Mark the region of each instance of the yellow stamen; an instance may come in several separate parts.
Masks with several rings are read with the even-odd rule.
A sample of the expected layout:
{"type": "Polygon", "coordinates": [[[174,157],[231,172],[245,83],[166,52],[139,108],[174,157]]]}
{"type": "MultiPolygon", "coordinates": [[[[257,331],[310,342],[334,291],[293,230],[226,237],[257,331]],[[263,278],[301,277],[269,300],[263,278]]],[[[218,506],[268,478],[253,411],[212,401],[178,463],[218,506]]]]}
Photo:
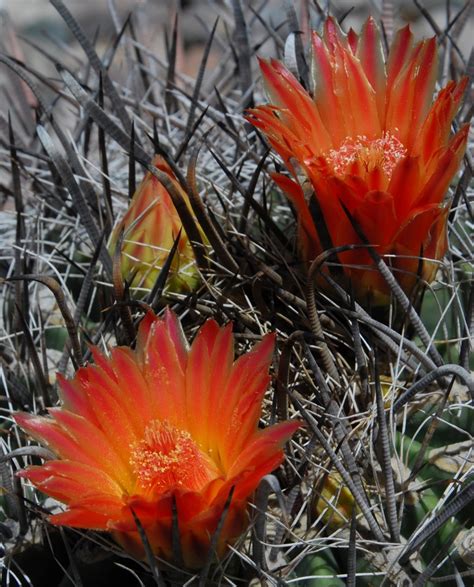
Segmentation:
{"type": "Polygon", "coordinates": [[[179,430],[165,421],[153,420],[146,428],[143,439],[131,446],[130,463],[137,477],[138,483],[145,489],[153,489],[161,492],[178,487],[198,491],[208,482],[219,475],[216,465],[212,461],[199,447],[187,431],[179,430]]]}
{"type": "Polygon", "coordinates": [[[407,150],[405,146],[400,142],[398,138],[386,130],[380,138],[374,139],[369,139],[364,135],[359,135],[355,137],[346,137],[338,149],[331,149],[326,155],[326,159],[337,175],[344,175],[350,172],[350,166],[358,160],[361,164],[365,166],[367,171],[370,172],[377,167],[381,168],[389,179],[395,167],[400,160],[406,156],[407,150]]]}

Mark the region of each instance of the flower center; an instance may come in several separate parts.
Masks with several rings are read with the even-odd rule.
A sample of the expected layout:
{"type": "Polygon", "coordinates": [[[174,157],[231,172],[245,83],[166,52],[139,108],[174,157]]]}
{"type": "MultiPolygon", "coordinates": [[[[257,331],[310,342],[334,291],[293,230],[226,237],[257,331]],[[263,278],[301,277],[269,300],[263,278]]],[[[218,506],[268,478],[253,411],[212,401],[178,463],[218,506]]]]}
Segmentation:
{"type": "Polygon", "coordinates": [[[369,139],[364,135],[359,135],[355,137],[346,137],[338,149],[331,149],[325,156],[327,161],[332,167],[337,175],[344,175],[351,172],[351,166],[355,163],[361,163],[366,169],[369,172],[378,167],[382,169],[388,178],[390,178],[395,167],[400,160],[406,156],[407,150],[397,137],[385,130],[381,138],[373,139],[369,139]]]}
{"type": "Polygon", "coordinates": [[[142,488],[156,490],[160,493],[179,487],[194,491],[198,491],[207,483],[220,474],[215,464],[199,447],[188,432],[176,428],[165,421],[153,420],[147,427],[142,440],[133,444],[131,448],[130,463],[142,488]]]}

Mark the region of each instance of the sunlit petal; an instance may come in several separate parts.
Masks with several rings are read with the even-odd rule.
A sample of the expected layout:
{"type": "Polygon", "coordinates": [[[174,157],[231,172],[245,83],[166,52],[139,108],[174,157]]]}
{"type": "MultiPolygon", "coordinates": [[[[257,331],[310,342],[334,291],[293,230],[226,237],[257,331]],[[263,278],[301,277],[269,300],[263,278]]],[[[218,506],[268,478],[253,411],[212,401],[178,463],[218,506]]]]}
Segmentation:
{"type": "Polygon", "coordinates": [[[203,324],[189,348],[177,317],[167,309],[164,318],[158,318],[150,310],[143,318],[135,350],[119,347],[112,350],[109,358],[94,350],[99,364],[82,367],[71,381],[62,380],[64,407],[50,409],[50,418],[21,413],[14,418],[25,431],[45,444],[55,453],[59,459],[28,468],[18,474],[43,492],[65,504],[66,510],[50,517],[53,524],[109,531],[116,540],[134,556],[145,558],[145,551],[137,527],[137,518],[155,554],[172,562],[173,517],[177,516],[182,554],[187,567],[196,568],[205,564],[213,534],[225,515],[215,552],[220,558],[248,526],[247,505],[262,478],[280,465],[283,459],[283,446],[301,424],[288,422],[262,429],[260,423],[263,397],[270,381],[269,368],[272,360],[275,337],[269,333],[251,350],[234,361],[232,325],[221,327],[212,319],[203,324]]]}

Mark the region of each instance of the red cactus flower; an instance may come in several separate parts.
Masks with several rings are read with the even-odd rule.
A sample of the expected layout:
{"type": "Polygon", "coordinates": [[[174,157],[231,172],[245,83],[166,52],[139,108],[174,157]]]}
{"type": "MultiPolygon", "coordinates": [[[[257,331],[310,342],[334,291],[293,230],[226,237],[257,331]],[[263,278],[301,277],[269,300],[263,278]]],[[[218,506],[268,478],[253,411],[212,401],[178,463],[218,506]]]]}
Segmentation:
{"type": "Polygon", "coordinates": [[[246,528],[248,500],[262,478],[280,465],[283,459],[283,446],[300,425],[294,422],[286,422],[263,429],[259,428],[263,397],[270,381],[268,371],[274,347],[274,334],[269,334],[249,352],[234,362],[233,337],[230,324],[220,328],[214,320],[208,320],[200,330],[189,349],[176,316],[168,310],[162,320],[150,312],[141,322],[135,351],[122,347],[114,348],[108,358],[93,348],[95,364],[80,368],[72,380],[59,379],[63,406],[49,410],[49,418],[19,412],[14,419],[24,430],[52,450],[59,457],[40,466],[32,466],[19,473],[44,493],[66,504],[67,510],[49,517],[53,524],[108,531],[126,549],[137,557],[144,557],[144,550],[133,514],[137,516],[155,554],[169,561],[173,559],[172,544],[173,507],[176,507],[182,555],[187,568],[197,568],[206,562],[212,537],[225,510],[225,504],[233,488],[232,498],[215,548],[218,558],[225,553],[227,544],[234,542],[246,528]]]}
{"type": "MultiPolygon", "coordinates": [[[[196,289],[200,281],[199,274],[193,249],[188,237],[182,228],[182,224],[168,191],[151,172],[147,172],[144,178],[134,194],[126,213],[114,229],[109,247],[112,255],[123,232],[123,241],[121,253],[121,264],[122,276],[133,287],[152,289],[161,270],[169,255],[175,240],[180,233],[180,239],[172,261],[165,290],[177,293],[187,293],[196,289]]],[[[158,154],[153,160],[152,165],[168,175],[191,211],[189,200],[166,161],[158,154]]]]}
{"type": "MultiPolygon", "coordinates": [[[[312,33],[312,96],[307,92],[279,61],[259,62],[272,104],[257,107],[248,112],[249,121],[264,132],[269,142],[282,158],[295,180],[279,174],[273,176],[295,206],[299,220],[299,243],[304,258],[311,262],[323,249],[302,186],[298,181],[301,171],[317,197],[333,246],[361,243],[345,208],[370,242],[392,267],[399,282],[409,295],[417,281],[421,254],[424,259],[420,277],[428,283],[435,277],[437,260],[442,258],[447,248],[446,231],[448,206],[442,202],[465,151],[468,124],[450,138],[450,128],[466,87],[467,78],[457,83],[451,81],[441,90],[433,104],[433,95],[437,72],[437,50],[435,37],[415,44],[408,26],[398,31],[385,62],[379,31],[373,19],[369,17],[359,38],[353,31],[345,36],[334,19],[327,18],[323,36],[312,33]]],[[[386,305],[388,289],[366,250],[358,249],[340,254],[346,282],[351,279],[358,299],[366,301],[369,296],[375,305],[386,305]]]]}

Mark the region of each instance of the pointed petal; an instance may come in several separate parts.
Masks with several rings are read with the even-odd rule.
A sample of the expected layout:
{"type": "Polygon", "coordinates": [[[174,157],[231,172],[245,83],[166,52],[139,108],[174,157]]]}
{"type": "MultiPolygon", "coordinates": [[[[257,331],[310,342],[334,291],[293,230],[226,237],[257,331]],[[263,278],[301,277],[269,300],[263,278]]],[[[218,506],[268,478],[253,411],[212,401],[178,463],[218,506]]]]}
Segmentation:
{"type": "Polygon", "coordinates": [[[221,417],[218,407],[230,373],[234,358],[232,330],[232,324],[221,329],[214,320],[208,320],[200,330],[193,342],[189,356],[186,376],[187,398],[188,422],[189,428],[203,450],[215,450],[216,443],[220,442],[214,431],[217,422],[221,417]]]}
{"type": "MultiPolygon", "coordinates": [[[[185,560],[189,568],[198,568],[202,566],[202,561],[207,559],[210,543],[210,539],[217,528],[223,512],[222,508],[215,507],[207,511],[208,515],[204,518],[199,518],[192,521],[183,531],[181,537],[181,542],[185,560]]],[[[233,544],[243,531],[248,524],[248,516],[246,510],[246,503],[240,502],[236,502],[233,498],[232,503],[226,513],[216,546],[216,555],[219,559],[224,555],[227,549],[227,544],[233,544]]]]}
{"type": "Polygon", "coordinates": [[[186,366],[188,350],[189,350],[188,345],[180,322],[176,314],[168,307],[165,310],[164,322],[169,336],[173,344],[180,367],[184,371],[186,366]]]}
{"type": "MultiPolygon", "coordinates": [[[[118,388],[109,379],[109,384],[101,385],[99,382],[104,380],[105,374],[101,377],[102,368],[90,365],[87,369],[94,384],[87,386],[86,390],[91,408],[94,412],[94,419],[89,419],[85,416],[83,416],[86,420],[92,423],[104,433],[110,443],[118,454],[122,452],[124,448],[136,441],[142,430],[142,427],[133,428],[127,404],[123,397],[128,394],[128,389],[118,388]],[[120,435],[117,434],[117,430],[120,430],[120,435]]],[[[77,415],[82,416],[76,412],[77,415]]]]}
{"type": "MultiPolygon", "coordinates": [[[[117,347],[111,351],[111,366],[119,383],[113,386],[110,381],[104,381],[104,387],[109,390],[114,396],[116,400],[123,408],[128,416],[135,431],[140,434],[148,422],[156,417],[154,409],[155,406],[154,397],[156,390],[150,389],[148,382],[145,378],[143,372],[143,367],[137,362],[135,354],[130,349],[123,347],[117,347]]],[[[94,375],[99,376],[100,372],[96,370],[91,373],[91,377],[94,375]]]]}
{"type": "Polygon", "coordinates": [[[136,350],[137,356],[141,364],[143,365],[145,360],[145,349],[147,344],[151,329],[152,325],[159,319],[153,311],[149,310],[143,317],[139,324],[138,329],[136,345],[136,350]]]}
{"type": "Polygon", "coordinates": [[[436,100],[430,110],[419,134],[414,143],[413,150],[413,154],[421,155],[423,163],[428,164],[434,152],[438,149],[447,145],[453,119],[459,107],[462,98],[468,83],[468,78],[464,78],[458,83],[451,81],[439,93],[436,100]]]}
{"type": "Polygon", "coordinates": [[[387,111],[385,128],[392,131],[407,148],[411,149],[414,139],[426,117],[427,112],[432,99],[437,72],[437,61],[436,38],[420,42],[415,48],[411,59],[405,66],[395,80],[387,95],[387,111]]]}
{"type": "Polygon", "coordinates": [[[329,134],[332,138],[332,142],[334,146],[339,145],[349,133],[343,116],[334,116],[334,112],[340,112],[340,105],[336,95],[336,88],[333,79],[333,66],[327,49],[323,41],[317,33],[313,32],[312,37],[312,64],[311,69],[314,88],[314,101],[318,108],[322,120],[324,120],[329,134]]]}
{"type": "MultiPolygon", "coordinates": [[[[232,425],[232,418],[236,407],[241,399],[248,394],[252,394],[252,389],[251,384],[255,379],[263,374],[267,374],[269,369],[273,354],[275,339],[275,334],[267,334],[252,350],[239,358],[235,363],[225,389],[224,389],[219,402],[219,420],[216,424],[216,433],[221,439],[226,437],[229,429],[232,425]]],[[[219,442],[218,447],[220,458],[225,470],[229,467],[230,463],[229,454],[229,444],[219,442]]],[[[258,407],[259,415],[261,411],[261,400],[258,407]]]]}
{"type": "Polygon", "coordinates": [[[401,160],[395,168],[390,182],[388,190],[393,196],[397,218],[402,223],[410,212],[419,194],[422,179],[420,171],[419,158],[408,156],[401,160]]]}
{"type": "Polygon", "coordinates": [[[95,495],[76,501],[69,509],[62,513],[51,516],[49,519],[52,524],[88,529],[109,530],[112,521],[120,519],[123,506],[122,500],[112,496],[100,495],[95,495]]]}
{"type": "Polygon", "coordinates": [[[63,526],[72,527],[95,530],[107,530],[108,528],[109,517],[99,513],[84,509],[78,508],[74,508],[59,514],[56,514],[49,517],[50,523],[57,526],[63,526]]]}
{"type": "MultiPolygon", "coordinates": [[[[60,389],[60,396],[64,407],[70,411],[82,416],[94,423],[98,425],[99,423],[93,409],[90,404],[88,395],[85,387],[77,376],[74,379],[70,380],[65,379],[63,375],[59,373],[57,375],[57,379],[60,389]]],[[[76,374],[80,372],[87,373],[87,368],[81,367],[76,374]]]]}
{"type": "Polygon", "coordinates": [[[406,26],[398,30],[394,40],[391,45],[388,57],[387,66],[387,94],[389,95],[396,79],[412,55],[413,47],[413,37],[409,25],[406,26]]]}
{"type": "Polygon", "coordinates": [[[50,461],[41,466],[32,466],[25,470],[19,472],[18,476],[26,478],[45,492],[51,495],[50,491],[45,491],[43,483],[50,478],[57,478],[68,479],[82,486],[79,492],[70,493],[67,499],[63,499],[67,503],[79,499],[89,494],[98,494],[111,495],[120,498],[122,494],[122,488],[117,484],[115,480],[100,469],[78,462],[67,460],[60,460],[56,461],[50,461]]]}
{"type": "Polygon", "coordinates": [[[324,23],[324,31],[323,33],[325,42],[330,49],[330,51],[334,51],[337,46],[342,46],[343,49],[348,49],[349,47],[347,40],[337,20],[333,16],[329,16],[324,23]]]}
{"type": "Polygon", "coordinates": [[[150,419],[166,420],[171,424],[181,429],[185,429],[186,421],[186,398],[185,377],[181,365],[181,360],[167,327],[162,321],[158,321],[153,324],[146,350],[146,360],[144,376],[150,391],[150,397],[153,403],[150,419]]]}
{"type": "Polygon", "coordinates": [[[322,121],[317,108],[306,91],[286,68],[277,59],[270,62],[260,59],[260,67],[266,83],[266,88],[272,102],[282,109],[285,122],[296,135],[314,146],[315,153],[331,148],[332,142],[322,121]]]}
{"type": "Polygon", "coordinates": [[[374,19],[370,16],[364,25],[358,45],[356,54],[361,63],[368,80],[375,92],[376,96],[377,108],[381,125],[383,126],[385,110],[385,97],[387,80],[382,42],[379,29],[374,19]]]}
{"type": "Polygon", "coordinates": [[[362,135],[373,136],[380,131],[380,124],[376,101],[375,93],[366,76],[360,62],[353,54],[346,39],[333,19],[328,19],[325,30],[325,38],[327,45],[326,47],[317,34],[313,34],[313,60],[315,80],[315,100],[327,128],[333,136],[333,140],[336,147],[348,136],[355,135],[362,135]],[[334,116],[334,112],[338,112],[340,116],[334,116]]]}
{"type": "Polygon", "coordinates": [[[436,165],[431,165],[435,170],[425,185],[416,202],[416,207],[424,207],[430,204],[438,204],[442,201],[455,174],[459,168],[460,163],[464,155],[466,148],[469,131],[469,124],[465,124],[451,140],[447,148],[442,150],[438,155],[436,165]]]}
{"type": "Polygon", "coordinates": [[[374,191],[369,191],[365,196],[363,201],[354,212],[354,217],[360,226],[369,243],[374,245],[383,246],[390,243],[399,225],[395,212],[394,199],[391,194],[386,192],[374,191]]]}
{"type": "Polygon", "coordinates": [[[202,493],[187,491],[181,491],[177,490],[174,494],[176,502],[176,508],[179,516],[180,528],[202,515],[207,515],[210,508],[210,505],[202,493]]]}
{"type": "Polygon", "coordinates": [[[399,249],[404,251],[404,254],[409,254],[418,256],[425,240],[433,223],[437,218],[441,212],[441,207],[436,205],[430,205],[426,207],[418,209],[412,213],[408,219],[401,225],[395,236],[394,241],[399,249]]]}
{"type": "Polygon", "coordinates": [[[242,389],[242,395],[234,409],[228,426],[225,435],[220,440],[220,444],[224,447],[227,443],[227,456],[229,463],[238,455],[256,432],[262,411],[262,403],[264,395],[267,390],[271,380],[270,374],[263,372],[256,375],[253,380],[247,384],[245,389],[242,389]]]}
{"type": "MultiPolygon", "coordinates": [[[[396,253],[400,255],[395,264],[401,272],[397,274],[397,278],[405,291],[409,292],[416,282],[419,265],[419,255],[436,260],[441,260],[447,249],[447,222],[449,207],[444,208],[436,205],[431,205],[416,211],[403,223],[394,239],[396,253]]],[[[424,260],[422,271],[422,278],[430,281],[434,278],[438,265],[424,260]]]]}
{"type": "Polygon", "coordinates": [[[106,356],[95,346],[91,344],[90,348],[95,364],[101,368],[107,375],[111,379],[115,382],[117,381],[113,370],[110,364],[110,357],[106,356]]]}
{"type": "MultiPolygon", "coordinates": [[[[447,234],[448,218],[450,210],[449,205],[441,208],[439,215],[433,219],[432,225],[429,231],[429,237],[425,241],[423,245],[423,256],[428,259],[442,260],[448,248],[448,241],[447,234]]],[[[425,258],[423,263],[422,272],[422,278],[429,283],[433,280],[439,267],[439,263],[428,263],[425,258]]]]}
{"type": "MultiPolygon", "coordinates": [[[[152,525],[146,527],[146,535],[155,556],[165,560],[173,560],[173,551],[171,541],[171,537],[170,522],[155,521],[152,525]]],[[[142,560],[146,558],[146,554],[144,548],[142,539],[136,529],[136,523],[133,528],[125,532],[113,530],[112,535],[115,541],[122,546],[122,548],[132,555],[136,560],[142,560]]]]}
{"type": "Polygon", "coordinates": [[[353,110],[354,115],[351,135],[365,135],[369,137],[375,137],[381,133],[381,121],[379,117],[376,92],[369,82],[359,61],[349,51],[344,51],[341,55],[341,60],[344,64],[346,80],[347,80],[347,88],[348,108],[353,110]]]}
{"type": "Polygon", "coordinates": [[[209,413],[209,405],[210,383],[213,368],[210,364],[208,342],[213,343],[208,339],[216,337],[218,326],[215,321],[211,320],[205,323],[203,327],[199,330],[194,340],[189,354],[188,365],[186,373],[186,398],[187,424],[192,435],[203,449],[208,447],[209,413]]]}
{"type": "Polygon", "coordinates": [[[300,185],[286,176],[276,173],[270,175],[275,182],[286,194],[294,206],[298,216],[299,224],[299,244],[305,259],[314,259],[317,254],[321,251],[321,247],[317,233],[307,204],[305,200],[303,191],[300,185]]]}
{"type": "Polygon", "coordinates": [[[85,448],[76,443],[53,419],[22,412],[14,414],[14,418],[17,424],[32,437],[46,445],[61,458],[68,459],[85,463],[95,467],[97,466],[97,460],[89,455],[85,448]]]}
{"type": "Polygon", "coordinates": [[[110,523],[112,529],[126,532],[136,530],[136,523],[132,513],[132,509],[144,527],[147,527],[157,521],[171,522],[173,514],[172,512],[173,504],[173,495],[171,491],[164,493],[151,500],[139,495],[132,495],[124,500],[121,515],[115,520],[110,523]]]}
{"type": "Polygon", "coordinates": [[[264,132],[269,143],[282,158],[287,166],[289,170],[293,172],[292,159],[296,158],[300,161],[314,156],[314,151],[318,148],[317,144],[314,146],[309,143],[306,136],[302,138],[296,135],[287,124],[283,122],[283,113],[280,109],[270,106],[262,106],[247,111],[246,117],[249,122],[264,132]]]}
{"type": "MultiPolygon", "coordinates": [[[[232,332],[232,323],[230,323],[223,328],[221,328],[214,342],[213,346],[209,348],[209,359],[212,370],[212,376],[210,382],[209,405],[209,423],[208,434],[210,438],[215,427],[211,425],[219,419],[220,415],[218,409],[222,393],[230,376],[234,361],[234,340],[232,332]]],[[[218,439],[214,436],[214,448],[218,439]]]]}
{"type": "Polygon", "coordinates": [[[361,194],[358,187],[364,183],[348,176],[343,180],[333,176],[323,177],[310,173],[312,185],[319,202],[322,214],[333,245],[334,247],[350,244],[360,243],[350,222],[341,205],[342,201],[351,214],[361,202],[368,189],[364,189],[361,194]],[[355,185],[358,189],[353,189],[355,185]]]}
{"type": "MultiPolygon", "coordinates": [[[[87,465],[92,459],[97,467],[102,469],[124,487],[129,489],[132,485],[132,481],[130,467],[126,461],[126,456],[117,454],[112,445],[103,432],[82,417],[60,408],[50,408],[49,413],[59,425],[82,449],[88,455],[87,465]]],[[[127,454],[129,449],[128,446],[123,448],[127,454]]]]}
{"type": "Polygon", "coordinates": [[[283,460],[284,456],[282,448],[301,425],[301,422],[284,422],[261,431],[256,435],[254,440],[247,445],[244,450],[235,461],[228,472],[228,477],[230,481],[235,476],[238,480],[235,485],[235,490],[234,495],[235,499],[243,499],[256,489],[263,476],[273,471],[283,460]]]}
{"type": "Polygon", "coordinates": [[[411,149],[419,133],[420,126],[424,123],[432,102],[438,71],[438,62],[437,39],[434,37],[425,42],[425,49],[420,56],[418,73],[416,79],[414,91],[416,97],[413,103],[411,121],[411,125],[407,140],[405,144],[408,149],[411,149]]]}
{"type": "Polygon", "coordinates": [[[26,471],[23,471],[21,477],[26,478],[38,488],[42,492],[66,504],[68,504],[82,495],[86,486],[76,480],[63,477],[54,477],[50,475],[45,476],[46,471],[42,471],[43,467],[38,467],[39,471],[32,467],[26,471]]]}
{"type": "Polygon", "coordinates": [[[105,498],[109,499],[111,496],[120,501],[122,493],[122,488],[100,470],[78,463],[63,461],[56,461],[56,463],[70,463],[69,470],[56,466],[54,462],[42,467],[31,467],[27,470],[22,472],[20,476],[26,478],[44,493],[62,502],[73,506],[79,500],[89,497],[96,501],[105,498]]]}
{"type": "Polygon", "coordinates": [[[359,40],[359,36],[358,35],[354,30],[355,29],[350,28],[347,35],[348,42],[353,54],[356,55],[358,47],[359,40]]]}

